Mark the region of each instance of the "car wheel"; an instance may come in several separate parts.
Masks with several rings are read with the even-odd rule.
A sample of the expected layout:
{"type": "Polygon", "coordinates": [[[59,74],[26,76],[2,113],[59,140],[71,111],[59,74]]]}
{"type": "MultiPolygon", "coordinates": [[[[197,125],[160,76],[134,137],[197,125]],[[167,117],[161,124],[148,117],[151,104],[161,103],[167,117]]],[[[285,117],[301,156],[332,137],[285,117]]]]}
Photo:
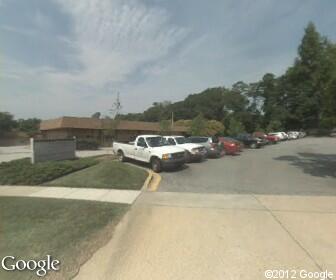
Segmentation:
{"type": "Polygon", "coordinates": [[[185,156],[186,163],[190,163],[191,161],[191,155],[187,150],[186,154],[186,158],[185,156]]]}
{"type": "Polygon", "coordinates": [[[157,158],[155,158],[151,160],[151,166],[153,171],[158,173],[161,172],[162,168],[161,165],[161,161],[157,158]]]}
{"type": "Polygon", "coordinates": [[[253,149],[256,149],[257,148],[257,144],[255,143],[253,143],[249,146],[253,149]]]}
{"type": "Polygon", "coordinates": [[[118,160],[121,162],[125,162],[126,160],[126,159],[123,152],[122,151],[118,151],[118,160]]]}

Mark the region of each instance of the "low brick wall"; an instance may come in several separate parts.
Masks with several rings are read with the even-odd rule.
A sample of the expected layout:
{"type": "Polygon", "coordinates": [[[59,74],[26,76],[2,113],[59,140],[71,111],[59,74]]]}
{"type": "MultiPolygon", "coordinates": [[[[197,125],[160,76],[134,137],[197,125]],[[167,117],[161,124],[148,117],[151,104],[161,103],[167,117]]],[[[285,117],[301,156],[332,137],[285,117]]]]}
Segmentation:
{"type": "Polygon", "coordinates": [[[76,149],[76,139],[75,138],[71,139],[53,139],[43,140],[31,139],[31,151],[32,155],[31,157],[32,163],[47,161],[65,160],[70,159],[74,159],[76,155],[75,153],[76,149]]]}

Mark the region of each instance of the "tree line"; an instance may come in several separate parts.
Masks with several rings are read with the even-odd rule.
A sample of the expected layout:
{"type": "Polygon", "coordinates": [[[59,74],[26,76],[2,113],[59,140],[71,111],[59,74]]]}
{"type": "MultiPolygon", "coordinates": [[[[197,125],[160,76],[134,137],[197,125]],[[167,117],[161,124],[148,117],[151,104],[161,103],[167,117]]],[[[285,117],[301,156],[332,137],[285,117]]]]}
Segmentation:
{"type": "Polygon", "coordinates": [[[188,95],[183,101],[173,103],[169,101],[156,102],[149,108],[142,113],[133,113],[118,115],[118,119],[160,122],[171,119],[172,113],[178,124],[184,124],[189,126],[192,132],[207,131],[211,125],[216,127],[218,133],[232,135],[242,132],[252,132],[260,130],[266,131],[281,130],[316,130],[323,131],[336,127],[336,45],[317,31],[315,25],[310,22],[305,29],[304,35],[298,48],[298,52],[294,62],[283,75],[277,77],[271,73],[266,73],[261,80],[253,83],[246,83],[242,81],[233,84],[231,88],[223,87],[209,88],[200,93],[188,95]],[[199,124],[203,124],[203,128],[192,129],[199,124]],[[214,121],[209,124],[209,120],[214,121]]]}
{"type": "Polygon", "coordinates": [[[7,112],[0,112],[0,136],[4,136],[6,133],[14,131],[17,132],[23,132],[27,134],[29,136],[33,136],[37,133],[39,132],[39,128],[41,120],[36,118],[21,119],[15,120],[13,115],[7,112]]]}

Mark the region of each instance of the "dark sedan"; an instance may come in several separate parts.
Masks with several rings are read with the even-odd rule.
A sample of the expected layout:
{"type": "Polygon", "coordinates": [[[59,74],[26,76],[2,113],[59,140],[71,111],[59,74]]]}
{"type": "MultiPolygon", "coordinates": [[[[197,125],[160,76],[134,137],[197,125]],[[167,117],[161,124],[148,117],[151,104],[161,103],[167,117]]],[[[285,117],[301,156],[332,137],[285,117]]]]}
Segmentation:
{"type": "Polygon", "coordinates": [[[240,134],[238,135],[231,138],[233,138],[243,143],[245,147],[251,148],[254,149],[259,148],[265,144],[260,138],[258,138],[254,137],[249,134],[240,134]]]}

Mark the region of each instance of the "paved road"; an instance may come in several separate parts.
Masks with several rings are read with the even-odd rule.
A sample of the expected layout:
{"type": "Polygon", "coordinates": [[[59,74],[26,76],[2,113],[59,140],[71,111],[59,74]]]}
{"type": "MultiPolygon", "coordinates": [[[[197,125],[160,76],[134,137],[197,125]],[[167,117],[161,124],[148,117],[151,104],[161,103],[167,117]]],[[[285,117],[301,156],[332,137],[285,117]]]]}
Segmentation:
{"type": "Polygon", "coordinates": [[[219,193],[234,194],[270,194],[293,195],[336,195],[336,138],[306,138],[300,140],[281,143],[277,145],[268,146],[258,150],[253,150],[247,149],[239,156],[226,156],[220,159],[210,159],[202,163],[196,163],[190,164],[183,170],[162,173],[162,182],[158,191],[167,192],[219,193]]]}

